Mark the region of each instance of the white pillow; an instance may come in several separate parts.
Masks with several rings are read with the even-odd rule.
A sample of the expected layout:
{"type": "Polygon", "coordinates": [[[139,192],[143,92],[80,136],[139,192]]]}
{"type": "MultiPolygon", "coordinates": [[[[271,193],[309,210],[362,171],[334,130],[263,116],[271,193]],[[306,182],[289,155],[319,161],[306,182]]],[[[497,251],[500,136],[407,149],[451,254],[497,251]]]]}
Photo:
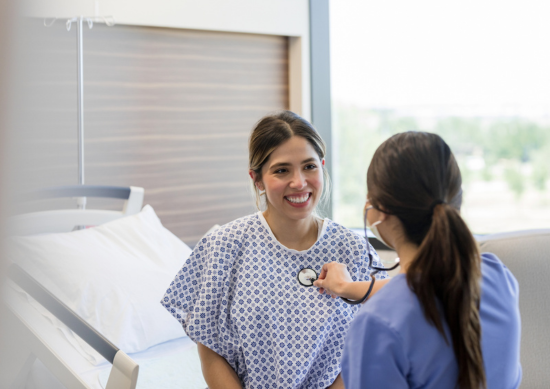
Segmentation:
{"type": "Polygon", "coordinates": [[[94,228],[66,233],[49,234],[10,238],[9,256],[25,270],[114,344],[126,353],[138,352],[160,343],[185,336],[182,326],[159,303],[171,281],[192,251],[188,246],[164,227],[151,206],[147,205],[139,214],[125,217],[94,228]]]}

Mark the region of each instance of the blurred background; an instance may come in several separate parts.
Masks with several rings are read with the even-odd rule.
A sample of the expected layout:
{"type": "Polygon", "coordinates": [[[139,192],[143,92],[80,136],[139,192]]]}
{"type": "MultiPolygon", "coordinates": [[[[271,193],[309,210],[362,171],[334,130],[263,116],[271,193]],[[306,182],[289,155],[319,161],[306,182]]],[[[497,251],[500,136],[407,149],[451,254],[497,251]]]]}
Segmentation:
{"type": "Polygon", "coordinates": [[[435,132],[447,141],[459,162],[463,178],[464,200],[462,213],[474,233],[482,234],[525,229],[548,228],[550,224],[550,72],[550,52],[546,49],[550,26],[547,21],[550,5],[547,1],[514,1],[468,0],[459,2],[388,0],[380,1],[332,0],[330,4],[331,60],[334,166],[334,219],[348,227],[362,227],[361,209],[366,193],[366,170],[373,153],[380,143],[395,133],[412,130],[435,132]]]}

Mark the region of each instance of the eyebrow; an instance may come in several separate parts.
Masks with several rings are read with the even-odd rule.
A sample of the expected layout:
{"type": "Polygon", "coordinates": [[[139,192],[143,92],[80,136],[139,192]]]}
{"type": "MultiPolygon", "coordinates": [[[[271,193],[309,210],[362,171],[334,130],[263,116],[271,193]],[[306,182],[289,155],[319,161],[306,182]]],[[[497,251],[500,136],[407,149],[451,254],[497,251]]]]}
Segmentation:
{"type": "MultiPolygon", "coordinates": [[[[291,166],[291,164],[287,162],[283,162],[272,165],[268,168],[270,169],[291,166]]],[[[314,158],[312,157],[302,161],[301,164],[305,164],[311,162],[316,162],[316,158],[314,158]]]]}

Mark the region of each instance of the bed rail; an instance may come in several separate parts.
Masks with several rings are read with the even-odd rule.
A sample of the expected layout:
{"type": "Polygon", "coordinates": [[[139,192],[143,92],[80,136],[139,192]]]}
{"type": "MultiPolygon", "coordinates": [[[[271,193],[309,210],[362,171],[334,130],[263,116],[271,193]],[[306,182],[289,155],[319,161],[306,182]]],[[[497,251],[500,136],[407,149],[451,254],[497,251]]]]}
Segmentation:
{"type": "Polygon", "coordinates": [[[136,214],[140,212],[143,204],[144,194],[144,188],[134,186],[126,187],[83,185],[52,187],[26,193],[18,196],[18,200],[25,202],[57,198],[72,197],[77,199],[78,209],[68,209],[33,212],[14,216],[8,219],[10,235],[16,236],[43,233],[70,232],[75,229],[80,229],[91,226],[96,226],[122,217],[136,214]],[[122,211],[113,211],[90,209],[84,209],[87,197],[95,197],[112,198],[125,200],[122,211]]]}
{"type": "MultiPolygon", "coordinates": [[[[65,304],[43,286],[17,264],[11,264],[8,269],[8,277],[50,312],[112,364],[112,368],[107,382],[106,389],[135,389],[139,371],[139,366],[131,358],[118,348],[65,304]]],[[[33,361],[35,357],[31,355],[29,361],[33,361]]],[[[27,363],[26,369],[30,368],[31,363],[27,363]]],[[[29,334],[33,334],[32,330],[29,334]]],[[[74,374],[70,372],[67,374],[74,374]]]]}
{"type": "Polygon", "coordinates": [[[131,193],[131,187],[106,186],[94,185],[71,185],[69,186],[64,186],[45,188],[26,194],[26,199],[30,200],[73,197],[93,197],[112,198],[128,200],[131,193]]]}
{"type": "Polygon", "coordinates": [[[92,327],[60,300],[45,288],[17,264],[12,264],[8,270],[8,277],[12,280],[39,303],[47,309],[79,336],[90,345],[112,364],[119,349],[100,333],[92,327]]]}

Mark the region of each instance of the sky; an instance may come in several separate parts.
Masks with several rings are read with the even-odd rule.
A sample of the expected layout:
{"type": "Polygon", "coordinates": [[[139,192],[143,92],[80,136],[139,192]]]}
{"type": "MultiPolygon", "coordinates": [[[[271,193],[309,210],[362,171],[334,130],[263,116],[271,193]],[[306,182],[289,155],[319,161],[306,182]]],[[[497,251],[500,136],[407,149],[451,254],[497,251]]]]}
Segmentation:
{"type": "Polygon", "coordinates": [[[331,79],[333,100],[365,107],[428,106],[452,106],[489,112],[515,112],[536,115],[550,115],[550,0],[465,0],[457,1],[433,0],[330,0],[331,46],[331,79]]]}

